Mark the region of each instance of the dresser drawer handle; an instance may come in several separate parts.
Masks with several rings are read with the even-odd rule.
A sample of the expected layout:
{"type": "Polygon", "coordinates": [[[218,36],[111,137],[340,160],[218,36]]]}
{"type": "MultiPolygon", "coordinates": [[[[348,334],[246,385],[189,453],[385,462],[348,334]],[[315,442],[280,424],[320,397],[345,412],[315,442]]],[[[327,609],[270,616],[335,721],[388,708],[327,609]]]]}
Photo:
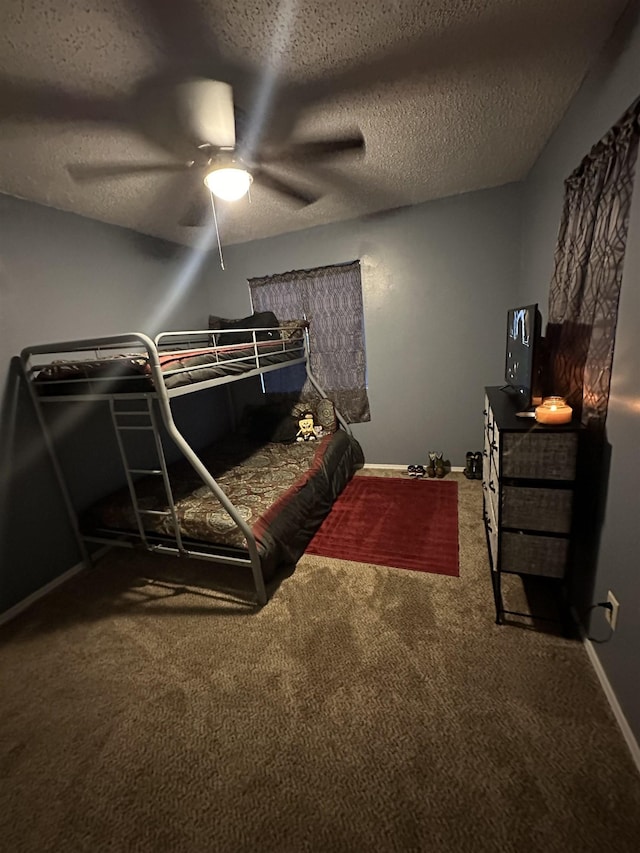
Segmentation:
{"type": "Polygon", "coordinates": [[[492,441],[490,446],[492,450],[496,451],[498,450],[498,446],[497,443],[492,441]]]}
{"type": "Polygon", "coordinates": [[[495,493],[496,489],[495,490],[495,485],[493,481],[490,481],[489,484],[489,489],[493,492],[495,493]]]}

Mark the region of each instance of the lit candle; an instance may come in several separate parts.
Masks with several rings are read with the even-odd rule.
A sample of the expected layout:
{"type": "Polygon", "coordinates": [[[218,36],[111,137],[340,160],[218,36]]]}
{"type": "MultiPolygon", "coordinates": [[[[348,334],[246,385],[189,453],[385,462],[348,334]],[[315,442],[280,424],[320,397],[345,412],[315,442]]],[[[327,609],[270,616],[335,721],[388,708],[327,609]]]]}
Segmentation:
{"type": "Polygon", "coordinates": [[[535,418],[537,422],[545,424],[555,425],[569,423],[572,418],[572,408],[568,405],[563,397],[555,396],[544,398],[541,405],[537,406],[535,410],[535,418]]]}

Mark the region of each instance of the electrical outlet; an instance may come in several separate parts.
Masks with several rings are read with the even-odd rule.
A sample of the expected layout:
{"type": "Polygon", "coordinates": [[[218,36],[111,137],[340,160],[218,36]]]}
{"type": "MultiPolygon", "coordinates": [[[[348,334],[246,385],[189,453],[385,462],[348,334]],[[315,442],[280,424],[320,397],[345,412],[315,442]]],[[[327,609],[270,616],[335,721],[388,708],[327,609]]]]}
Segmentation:
{"type": "Polygon", "coordinates": [[[611,605],[611,609],[605,609],[605,618],[610,623],[612,631],[616,629],[619,607],[619,603],[613,593],[609,590],[607,594],[607,602],[611,605]]]}

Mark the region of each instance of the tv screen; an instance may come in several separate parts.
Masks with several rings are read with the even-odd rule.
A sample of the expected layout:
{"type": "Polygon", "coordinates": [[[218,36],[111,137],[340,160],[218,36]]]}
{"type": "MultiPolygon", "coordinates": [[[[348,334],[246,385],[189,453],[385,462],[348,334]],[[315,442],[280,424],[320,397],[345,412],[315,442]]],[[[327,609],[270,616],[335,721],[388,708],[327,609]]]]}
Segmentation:
{"type": "Polygon", "coordinates": [[[536,354],[540,334],[541,320],[537,304],[514,308],[509,310],[507,316],[506,356],[505,363],[505,380],[508,386],[516,393],[523,408],[529,407],[532,403],[533,390],[535,378],[536,354]]]}

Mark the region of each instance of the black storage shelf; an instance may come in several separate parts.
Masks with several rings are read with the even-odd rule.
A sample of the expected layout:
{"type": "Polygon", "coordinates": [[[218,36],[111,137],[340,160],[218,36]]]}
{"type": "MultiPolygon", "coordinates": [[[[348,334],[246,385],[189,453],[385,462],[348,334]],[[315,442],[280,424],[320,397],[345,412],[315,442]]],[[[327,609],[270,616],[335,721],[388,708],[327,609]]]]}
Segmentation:
{"type": "Polygon", "coordinates": [[[511,392],[499,387],[487,387],[485,391],[483,479],[483,514],[489,557],[497,623],[502,624],[508,611],[504,607],[501,578],[502,574],[544,577],[558,582],[563,590],[568,576],[574,525],[574,494],[581,424],[575,422],[561,425],[543,425],[530,418],[518,416],[518,400],[511,392]]]}

